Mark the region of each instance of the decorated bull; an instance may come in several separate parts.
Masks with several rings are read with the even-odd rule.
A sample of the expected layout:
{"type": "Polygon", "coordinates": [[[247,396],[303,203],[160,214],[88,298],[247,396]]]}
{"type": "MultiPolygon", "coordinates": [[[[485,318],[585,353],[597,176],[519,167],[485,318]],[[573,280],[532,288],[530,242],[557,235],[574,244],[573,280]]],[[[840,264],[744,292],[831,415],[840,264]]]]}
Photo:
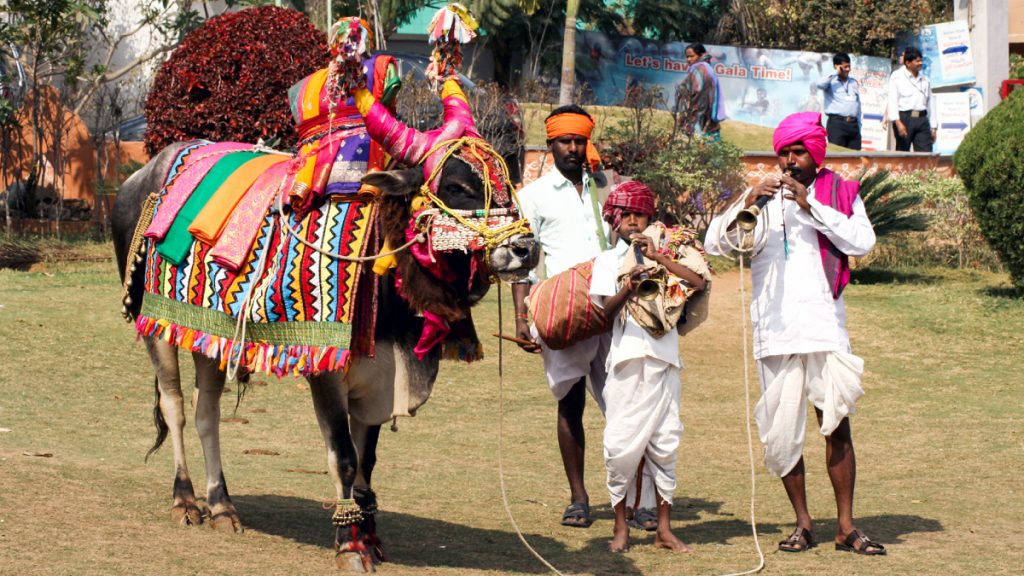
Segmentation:
{"type": "Polygon", "coordinates": [[[377,507],[371,481],[380,426],[397,415],[411,415],[428,399],[442,356],[471,360],[481,353],[469,311],[496,279],[522,277],[537,261],[537,249],[527,226],[517,213],[508,173],[500,156],[477,134],[469,107],[456,80],[441,74],[444,125],[422,134],[397,121],[386,103],[389,58],[383,55],[363,60],[369,30],[357,19],[344,19],[332,31],[332,64],[302,81],[290,94],[302,139],[292,155],[249,144],[196,141],[170,145],[121,186],[112,214],[116,250],[125,288],[125,314],[137,329],[155,369],[157,440],[151,453],[170,435],[174,452],[173,521],[193,526],[203,522],[185,460],[183,437],[185,416],[177,349],[192,352],[198,389],[196,420],[206,462],[208,519],[215,529],[240,531],[241,525],[224,480],[219,450],[220,400],[227,374],[299,374],[308,378],[337,496],[334,517],[338,566],[369,570],[385,558],[373,521],[377,507]],[[379,171],[389,155],[410,168],[379,171]]]}

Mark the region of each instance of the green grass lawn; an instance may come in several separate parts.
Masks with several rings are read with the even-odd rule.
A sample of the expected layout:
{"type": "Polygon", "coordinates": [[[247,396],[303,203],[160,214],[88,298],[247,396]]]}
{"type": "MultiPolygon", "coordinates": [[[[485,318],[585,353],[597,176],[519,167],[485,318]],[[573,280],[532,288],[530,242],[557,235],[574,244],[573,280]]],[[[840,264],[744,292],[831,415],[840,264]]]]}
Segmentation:
{"type": "MultiPolygon", "coordinates": [[[[119,314],[119,287],[113,262],[47,263],[28,272],[0,271],[0,526],[0,574],[334,574],[329,515],[320,502],[333,496],[307,386],[302,380],[259,377],[221,434],[226,478],[247,531],[237,536],[171,526],[168,515],[173,475],[169,445],[144,463],[152,439],[153,378],[143,348],[119,314]]],[[[381,499],[380,531],[392,560],[381,573],[424,575],[542,574],[546,571],[520,544],[503,510],[497,465],[502,457],[511,508],[528,541],[561,572],[577,574],[719,574],[750,569],[758,563],[749,528],[750,477],[746,438],[739,270],[731,270],[716,280],[710,321],[683,341],[683,438],[673,514],[677,534],[696,548],[693,555],[673,556],[653,548],[651,535],[633,533],[634,548],[623,556],[606,553],[612,518],[603,484],[600,413],[588,406],[587,482],[598,521],[587,531],[561,527],[557,521],[569,499],[554,434],[555,410],[537,358],[505,345],[503,382],[498,372],[496,291],[476,308],[477,332],[486,336],[486,359],[469,365],[444,363],[432,398],[416,418],[399,420],[397,433],[383,431],[374,483],[381,499]],[[503,422],[504,446],[499,452],[499,421],[503,422]]],[[[887,558],[864,558],[834,551],[826,544],[804,554],[777,554],[775,544],[792,530],[793,517],[780,482],[766,475],[755,443],[758,532],[768,560],[763,575],[1021,574],[1024,570],[1024,549],[1013,542],[1024,512],[1020,473],[1024,466],[1023,394],[1019,366],[1024,340],[1024,302],[1008,298],[1006,275],[921,269],[898,272],[859,269],[846,293],[853,350],[866,360],[865,395],[852,422],[858,457],[856,509],[859,526],[890,549],[887,558]]],[[[807,433],[808,494],[816,535],[827,543],[835,527],[831,490],[824,468],[823,442],[812,426],[807,433]]],[[[191,423],[185,434],[196,491],[204,486],[202,456],[191,423]]],[[[231,416],[236,399],[233,391],[224,398],[224,416],[231,416]]],[[[510,330],[509,292],[504,289],[505,329],[510,330]]]]}
{"type": "MultiPolygon", "coordinates": [[[[773,151],[772,138],[773,129],[737,121],[730,120],[722,123],[722,138],[745,151],[773,151]]],[[[523,103],[527,133],[527,146],[544,146],[546,139],[544,120],[556,106],[551,104],[523,103]]],[[[584,108],[595,118],[595,130],[592,136],[599,144],[606,128],[629,119],[632,113],[628,108],[609,106],[588,106],[584,108]]],[[[655,111],[655,121],[659,128],[666,132],[670,130],[672,121],[670,113],[663,111],[655,111]]],[[[829,152],[842,152],[851,150],[835,145],[829,145],[829,152]]]]}

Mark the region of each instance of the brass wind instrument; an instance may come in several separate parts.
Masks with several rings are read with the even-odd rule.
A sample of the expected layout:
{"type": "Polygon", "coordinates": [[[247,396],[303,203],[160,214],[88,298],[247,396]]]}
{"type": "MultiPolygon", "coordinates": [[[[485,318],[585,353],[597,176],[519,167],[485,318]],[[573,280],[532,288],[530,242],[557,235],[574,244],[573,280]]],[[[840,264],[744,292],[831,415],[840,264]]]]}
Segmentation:
{"type": "MultiPolygon", "coordinates": [[[[653,300],[660,294],[660,285],[659,281],[652,279],[647,271],[643,271],[640,276],[640,281],[635,290],[636,295],[643,300],[653,300]]],[[[641,243],[634,241],[632,245],[637,263],[643,267],[645,260],[641,243]]]]}
{"type": "MultiPolygon", "coordinates": [[[[758,218],[761,211],[771,198],[770,196],[759,196],[753,205],[739,212],[736,217],[736,223],[739,228],[745,232],[751,232],[756,226],[758,218]]],[[[794,167],[788,167],[783,172],[794,177],[800,170],[794,167]]]]}

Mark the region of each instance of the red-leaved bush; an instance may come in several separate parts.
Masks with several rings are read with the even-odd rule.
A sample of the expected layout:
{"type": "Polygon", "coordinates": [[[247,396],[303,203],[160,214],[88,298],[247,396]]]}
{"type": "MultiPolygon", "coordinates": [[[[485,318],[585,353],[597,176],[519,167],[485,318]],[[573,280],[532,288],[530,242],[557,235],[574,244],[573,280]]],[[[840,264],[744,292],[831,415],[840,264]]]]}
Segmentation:
{"type": "Polygon", "coordinates": [[[214,17],[189,34],[158,71],[145,103],[145,114],[148,125],[144,138],[148,152],[153,156],[169,143],[197,138],[219,141],[255,142],[259,139],[280,138],[279,147],[292,146],[297,138],[289,108],[287,91],[290,86],[328,63],[329,57],[325,35],[317,30],[301,12],[272,6],[262,6],[214,17]]]}

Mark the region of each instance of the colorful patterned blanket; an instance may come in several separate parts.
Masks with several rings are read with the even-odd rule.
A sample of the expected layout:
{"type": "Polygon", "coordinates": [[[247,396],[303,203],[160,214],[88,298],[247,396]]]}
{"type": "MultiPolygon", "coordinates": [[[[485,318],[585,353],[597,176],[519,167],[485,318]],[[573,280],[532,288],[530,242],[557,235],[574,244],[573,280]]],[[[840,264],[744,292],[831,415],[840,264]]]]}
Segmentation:
{"type": "Polygon", "coordinates": [[[218,258],[218,245],[188,237],[185,248],[168,256],[164,245],[170,240],[180,244],[182,236],[172,238],[175,230],[188,230],[197,213],[203,214],[203,189],[208,200],[221,191],[208,192],[233,178],[237,184],[239,167],[253,160],[256,154],[223,144],[200,143],[185,147],[171,167],[147,233],[146,294],[136,326],[138,333],[162,338],[180,347],[220,359],[223,369],[230,358],[252,372],[308,374],[346,368],[352,349],[369,351],[370,341],[353,341],[353,333],[371,335],[376,282],[367,265],[324,255],[361,256],[377,248],[375,203],[353,196],[325,196],[300,215],[286,210],[287,216],[279,215],[272,202],[287,182],[286,162],[270,165],[269,174],[248,177],[250,189],[244,194],[234,191],[238,204],[222,216],[230,229],[238,214],[249,214],[253,237],[237,268],[218,258]],[[296,234],[287,231],[284,218],[296,234]],[[221,161],[209,162],[218,153],[221,161]],[[233,170],[221,169],[227,162],[233,170]]]}

